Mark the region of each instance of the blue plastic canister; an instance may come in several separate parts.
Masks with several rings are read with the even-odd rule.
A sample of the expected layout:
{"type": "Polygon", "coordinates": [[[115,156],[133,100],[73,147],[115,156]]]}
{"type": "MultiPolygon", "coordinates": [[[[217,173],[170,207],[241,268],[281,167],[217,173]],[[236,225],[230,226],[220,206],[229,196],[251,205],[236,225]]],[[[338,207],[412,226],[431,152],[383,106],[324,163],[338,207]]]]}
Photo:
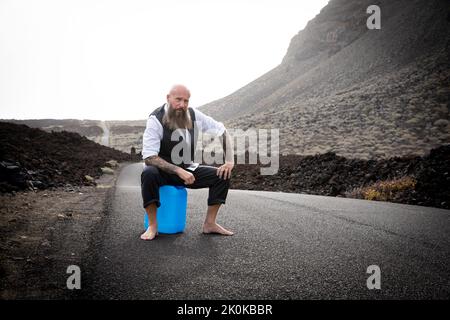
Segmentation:
{"type": "MultiPolygon", "coordinates": [[[[174,186],[166,185],[159,188],[161,206],[157,210],[157,216],[158,232],[171,234],[176,233],[183,232],[185,228],[186,222],[187,194],[186,188],[182,186],[174,186]]],[[[144,211],[144,228],[147,229],[149,224],[147,215],[144,211]]]]}

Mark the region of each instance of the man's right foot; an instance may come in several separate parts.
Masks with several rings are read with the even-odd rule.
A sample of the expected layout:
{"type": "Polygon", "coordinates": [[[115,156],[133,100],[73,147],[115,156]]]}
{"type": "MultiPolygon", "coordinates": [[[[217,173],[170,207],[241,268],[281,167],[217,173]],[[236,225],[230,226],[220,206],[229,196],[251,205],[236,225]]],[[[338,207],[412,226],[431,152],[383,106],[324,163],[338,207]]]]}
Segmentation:
{"type": "Polygon", "coordinates": [[[231,236],[235,233],[224,228],[218,224],[216,223],[210,224],[204,223],[203,228],[203,233],[206,234],[219,234],[227,236],[231,236]]]}
{"type": "Polygon", "coordinates": [[[140,237],[143,240],[153,240],[155,238],[158,233],[157,231],[157,227],[150,227],[150,225],[147,229],[140,237]]]}

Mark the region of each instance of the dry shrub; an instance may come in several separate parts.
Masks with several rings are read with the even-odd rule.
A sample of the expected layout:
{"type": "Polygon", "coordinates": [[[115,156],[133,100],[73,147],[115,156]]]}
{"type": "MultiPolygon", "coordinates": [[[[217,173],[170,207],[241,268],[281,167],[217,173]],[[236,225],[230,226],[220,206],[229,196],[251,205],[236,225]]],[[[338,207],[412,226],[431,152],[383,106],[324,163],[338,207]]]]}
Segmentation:
{"type": "Polygon", "coordinates": [[[350,193],[348,193],[346,197],[363,199],[367,200],[384,201],[391,201],[396,199],[402,193],[406,191],[410,191],[414,190],[416,185],[416,181],[414,178],[407,176],[396,179],[379,181],[371,185],[365,187],[353,189],[350,193]]]}

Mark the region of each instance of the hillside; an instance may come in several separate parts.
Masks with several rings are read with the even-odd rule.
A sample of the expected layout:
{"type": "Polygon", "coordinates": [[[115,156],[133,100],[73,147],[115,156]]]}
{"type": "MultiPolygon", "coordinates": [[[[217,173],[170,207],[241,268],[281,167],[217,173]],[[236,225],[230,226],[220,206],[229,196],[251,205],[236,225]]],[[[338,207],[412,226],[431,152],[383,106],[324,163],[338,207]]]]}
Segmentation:
{"type": "Polygon", "coordinates": [[[253,165],[237,164],[233,172],[233,176],[231,180],[231,189],[258,190],[299,193],[383,201],[443,208],[450,209],[450,144],[434,149],[425,156],[394,157],[387,159],[370,160],[356,159],[350,159],[331,153],[305,156],[293,155],[279,156],[279,171],[274,175],[261,175],[261,168],[269,166],[259,164],[253,165]]]}
{"type": "Polygon", "coordinates": [[[77,133],[97,143],[102,144],[126,153],[130,153],[133,146],[137,154],[142,150],[142,136],[145,129],[146,120],[116,121],[85,120],[71,119],[31,119],[27,120],[5,119],[0,119],[0,122],[5,122],[28,125],[28,127],[41,129],[47,132],[60,132],[65,131],[77,133]]]}
{"type": "Polygon", "coordinates": [[[0,122],[0,192],[17,191],[27,189],[31,190],[80,185],[89,185],[102,174],[102,169],[109,160],[124,161],[130,161],[130,155],[98,144],[76,133],[63,131],[49,133],[37,128],[32,128],[22,125],[4,122],[0,122]],[[85,177],[89,175],[92,179],[85,177]]]}
{"type": "Polygon", "coordinates": [[[115,149],[120,150],[124,152],[130,153],[132,146],[138,154],[142,149],[142,142],[143,134],[145,130],[146,123],[146,119],[142,120],[116,121],[105,121],[105,125],[109,128],[109,135],[110,137],[109,142],[111,147],[115,149]]]}
{"type": "Polygon", "coordinates": [[[31,128],[38,128],[48,132],[59,132],[64,131],[75,132],[81,135],[89,138],[94,137],[99,137],[103,134],[103,130],[101,127],[101,121],[95,120],[61,119],[63,120],[53,119],[35,119],[25,120],[8,119],[4,120],[0,120],[2,122],[6,122],[18,124],[23,124],[31,128]]]}
{"type": "Polygon", "coordinates": [[[308,155],[329,152],[351,158],[386,158],[405,155],[425,155],[433,148],[450,142],[449,104],[450,90],[450,65],[448,55],[450,40],[450,17],[448,1],[381,1],[377,3],[381,9],[381,30],[369,30],[366,26],[366,8],[373,2],[365,0],[331,0],[308,25],[292,39],[288,50],[280,65],[229,96],[200,107],[202,111],[222,121],[230,128],[280,128],[280,153],[308,155]]]}

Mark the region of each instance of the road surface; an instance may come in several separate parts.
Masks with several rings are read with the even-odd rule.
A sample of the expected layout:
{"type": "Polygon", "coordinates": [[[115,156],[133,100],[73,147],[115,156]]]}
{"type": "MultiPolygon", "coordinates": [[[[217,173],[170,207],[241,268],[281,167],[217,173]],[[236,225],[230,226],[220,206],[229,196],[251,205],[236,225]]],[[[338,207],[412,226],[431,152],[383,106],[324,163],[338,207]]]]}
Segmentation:
{"type": "Polygon", "coordinates": [[[124,168],[119,176],[109,212],[92,244],[92,254],[82,267],[82,288],[77,294],[86,299],[411,299],[448,299],[450,295],[450,269],[448,265],[450,254],[450,210],[340,198],[271,192],[230,190],[226,205],[220,209],[218,222],[236,233],[231,237],[200,234],[206,208],[207,189],[188,191],[188,213],[186,230],[182,234],[160,235],[153,241],[143,241],[138,238],[143,231],[143,211],[140,192],[140,180],[141,164],[133,164],[124,168]],[[380,289],[368,289],[368,281],[371,286],[380,284],[380,289]]]}

